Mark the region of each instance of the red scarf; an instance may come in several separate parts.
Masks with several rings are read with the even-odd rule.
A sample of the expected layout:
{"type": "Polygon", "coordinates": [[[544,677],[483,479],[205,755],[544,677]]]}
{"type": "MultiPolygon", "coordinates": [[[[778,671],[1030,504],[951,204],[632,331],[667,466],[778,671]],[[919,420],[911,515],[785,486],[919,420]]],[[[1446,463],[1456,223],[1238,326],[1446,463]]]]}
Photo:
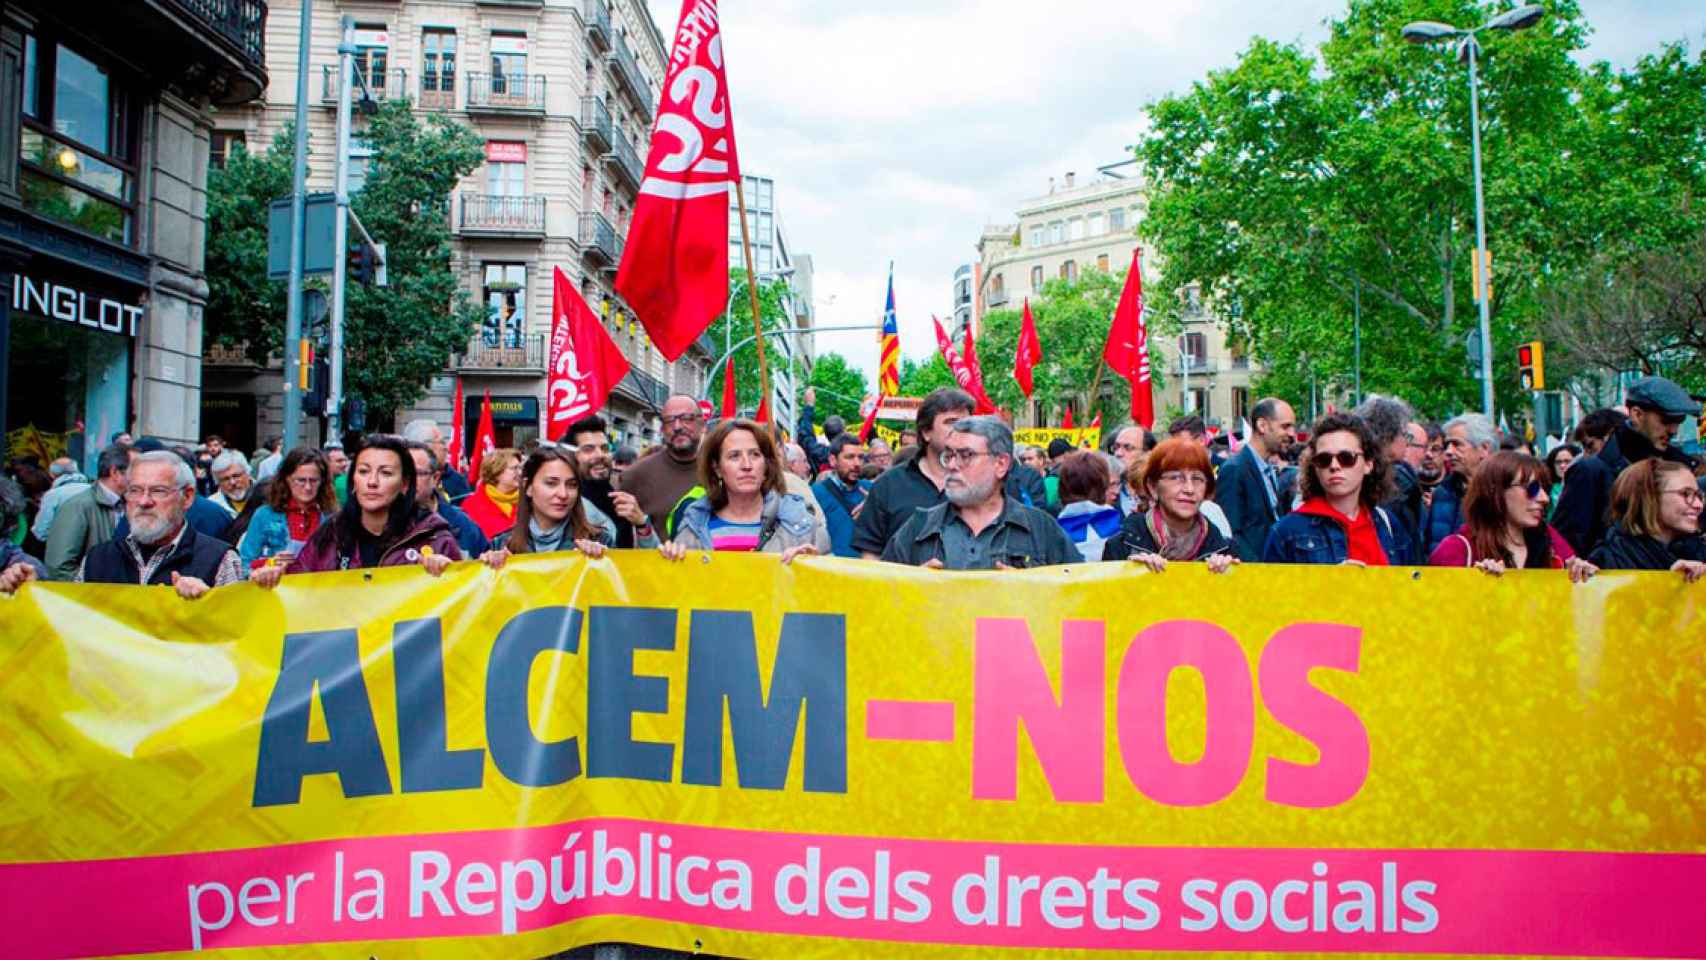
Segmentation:
{"type": "Polygon", "coordinates": [[[1375,525],[1373,508],[1364,506],[1354,520],[1337,511],[1323,498],[1317,497],[1307,501],[1294,512],[1328,518],[1337,523],[1346,534],[1348,559],[1359,561],[1369,566],[1389,566],[1390,562],[1380,541],[1375,525]]]}

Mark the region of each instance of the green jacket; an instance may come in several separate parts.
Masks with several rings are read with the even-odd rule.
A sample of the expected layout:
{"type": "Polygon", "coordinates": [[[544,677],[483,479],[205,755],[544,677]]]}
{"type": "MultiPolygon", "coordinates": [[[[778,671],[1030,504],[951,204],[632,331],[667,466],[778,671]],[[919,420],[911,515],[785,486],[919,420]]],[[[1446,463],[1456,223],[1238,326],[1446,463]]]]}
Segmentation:
{"type": "Polygon", "coordinates": [[[110,541],[121,509],[107,508],[97,498],[97,491],[106,492],[98,483],[65,501],[55,516],[46,545],[45,560],[51,580],[72,581],[84,556],[96,546],[110,541]]]}

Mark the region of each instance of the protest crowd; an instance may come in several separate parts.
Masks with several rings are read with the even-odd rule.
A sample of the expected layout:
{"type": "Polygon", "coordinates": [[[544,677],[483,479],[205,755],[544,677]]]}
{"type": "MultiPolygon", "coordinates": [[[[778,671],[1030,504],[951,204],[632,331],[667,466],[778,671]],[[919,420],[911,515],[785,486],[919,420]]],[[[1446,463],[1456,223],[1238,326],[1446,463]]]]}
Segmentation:
{"type": "Polygon", "coordinates": [[[514,554],[652,549],[677,562],[693,550],[771,553],[787,564],[802,556],[830,555],[948,570],[1001,570],[1112,560],[1158,574],[1178,563],[1200,563],[1222,575],[1242,563],[1473,567],[1495,577],[1513,569],[1549,569],[1580,583],[1601,570],[1672,570],[1693,584],[1706,576],[1706,543],[1700,527],[1706,471],[1675,443],[1679,425],[1702,410],[1675,382],[1648,376],[1628,388],[1625,407],[1596,411],[1541,460],[1523,439],[1504,436],[1484,414],[1466,413],[1439,424],[1421,421],[1399,398],[1371,397],[1350,412],[1332,412],[1300,431],[1292,405],[1276,397],[1255,404],[1246,437],[1209,437],[1200,417],[1175,419],[1164,438],[1134,424],[1111,430],[1103,450],[1015,445],[1013,430],[959,389],[941,388],[925,397],[900,449],[855,435],[837,416],[815,424],[815,395],[808,388],[794,433],[739,418],[708,421],[694,397],[675,395],[660,410],[664,443],[644,452],[613,450],[605,420],[587,415],[553,440],[485,452],[466,476],[452,466],[445,435],[433,421],[410,421],[399,434],[361,437],[358,449],[263,447],[251,459],[213,435],[197,450],[119,434],[100,454],[91,479],[70,460],[13,462],[0,483],[0,592],[12,593],[31,580],[170,586],[186,600],[246,579],[268,589],[294,573],[416,564],[434,576],[461,559],[500,569],[514,554]]]}

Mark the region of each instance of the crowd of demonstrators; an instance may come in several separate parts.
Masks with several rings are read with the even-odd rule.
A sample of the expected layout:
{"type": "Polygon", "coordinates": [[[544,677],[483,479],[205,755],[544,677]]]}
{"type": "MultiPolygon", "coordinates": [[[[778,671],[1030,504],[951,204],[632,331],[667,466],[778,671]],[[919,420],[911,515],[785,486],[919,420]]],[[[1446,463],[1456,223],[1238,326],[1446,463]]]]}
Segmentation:
{"type": "Polygon", "coordinates": [[[1262,555],[1263,562],[1305,564],[1350,564],[1362,566],[1386,566],[1404,563],[1413,550],[1403,528],[1379,504],[1389,499],[1390,483],[1386,453],[1375,441],[1372,431],[1360,418],[1349,414],[1330,414],[1315,423],[1307,446],[1299,480],[1302,503],[1272,527],[1262,555]]]}
{"type": "Polygon", "coordinates": [[[77,469],[75,461],[68,457],[61,457],[51,461],[48,470],[52,483],[51,487],[41,495],[31,532],[37,540],[45,543],[60,505],[65,501],[89,488],[91,481],[77,469]]]}
{"type": "Polygon", "coordinates": [[[1297,439],[1295,413],[1289,404],[1277,398],[1263,398],[1252,408],[1249,434],[1240,450],[1220,466],[1210,493],[1226,519],[1237,555],[1246,562],[1260,559],[1269,533],[1278,520],[1290,511],[1291,497],[1281,486],[1273,460],[1297,439]]]}
{"type": "Polygon", "coordinates": [[[1096,562],[1102,558],[1104,544],[1120,532],[1123,518],[1118,508],[1109,503],[1110,492],[1117,501],[1119,487],[1112,485],[1114,478],[1106,455],[1091,451],[1076,451],[1066,455],[1055,466],[1061,507],[1057,520],[1085,562],[1096,562]]]}
{"type": "Polygon", "coordinates": [[[1580,421],[1572,435],[1574,442],[1580,445],[1585,456],[1596,456],[1616,430],[1624,425],[1627,419],[1625,414],[1613,408],[1603,408],[1589,413],[1580,421]]]}
{"type": "Polygon", "coordinates": [[[1663,377],[1645,377],[1630,385],[1626,392],[1627,418],[1612,430],[1595,453],[1573,463],[1565,479],[1553,523],[1578,554],[1591,555],[1604,539],[1612,506],[1612,489],[1619,475],[1634,465],[1653,458],[1677,463],[1692,470],[1692,460],[1673,443],[1683,420],[1690,416],[1699,416],[1702,408],[1679,386],[1663,377]]]}
{"type": "Polygon", "coordinates": [[[828,470],[833,455],[830,449],[835,440],[845,432],[845,421],[839,415],[832,415],[825,418],[823,426],[823,440],[816,439],[814,427],[816,399],[816,388],[808,386],[804,392],[795,437],[809,460],[809,472],[806,476],[808,480],[828,470]]]}
{"type": "Polygon", "coordinates": [[[189,521],[188,511],[197,494],[193,468],[186,459],[173,451],[156,450],[137,453],[129,462],[123,492],[127,531],[91,548],[81,561],[74,577],[75,582],[140,585],[170,585],[184,599],[197,599],[212,589],[242,580],[242,569],[237,553],[224,541],[198,532],[189,521]]]}
{"type": "Polygon", "coordinates": [[[866,470],[863,475],[864,479],[874,480],[893,466],[894,460],[893,450],[887,441],[879,437],[871,438],[867,445],[866,470]]]}
{"type": "Polygon", "coordinates": [[[1381,505],[1392,519],[1403,526],[1410,546],[1410,554],[1394,562],[1409,565],[1421,564],[1425,559],[1420,550],[1420,545],[1425,492],[1420,479],[1420,465],[1427,446],[1425,428],[1415,420],[1411,407],[1403,401],[1392,397],[1371,396],[1351,411],[1369,427],[1376,445],[1385,451],[1391,483],[1391,497],[1381,505]]]}
{"type": "Polygon", "coordinates": [[[63,581],[72,579],[86,555],[96,547],[111,540],[124,511],[124,493],[127,483],[126,476],[133,454],[130,446],[115,444],[102,451],[97,458],[95,482],[86,490],[67,499],[54,517],[46,543],[44,561],[51,579],[63,581]]]}
{"type": "Polygon", "coordinates": [[[699,453],[705,430],[704,416],[695,398],[679,394],[668,397],[659,415],[665,442],[661,448],[640,458],[623,476],[622,489],[632,494],[660,537],[666,539],[674,535],[673,518],[678,508],[704,495],[706,491],[700,482],[699,453]]]}
{"type": "Polygon", "coordinates": [[[638,453],[634,447],[625,445],[617,448],[612,455],[612,464],[611,468],[613,479],[619,482],[624,473],[638,460],[638,453]]]}
{"type": "Polygon", "coordinates": [[[271,565],[253,570],[250,579],[264,588],[276,587],[282,575],[395,566],[418,565],[436,577],[452,562],[463,558],[450,526],[439,514],[422,509],[417,503],[415,461],[402,438],[380,435],[369,438],[352,463],[349,499],[329,521],[321,524],[287,566],[271,565]]]}
{"type": "Polygon", "coordinates": [[[1424,539],[1419,545],[1421,554],[1429,555],[1444,539],[1457,531],[1464,523],[1463,504],[1470,479],[1485,460],[1496,451],[1498,435],[1491,420],[1483,414],[1467,413],[1450,420],[1443,426],[1445,475],[1434,487],[1424,523],[1424,539]]]}
{"type": "MultiPolygon", "coordinates": [[[[329,476],[326,486],[333,491],[335,501],[341,505],[347,498],[347,477],[350,460],[342,442],[334,440],[323,445],[321,452],[327,464],[329,476]]],[[[285,468],[281,463],[281,471],[285,468]]]]}
{"type": "Polygon", "coordinates": [[[855,558],[860,555],[853,547],[854,525],[862,510],[871,486],[870,481],[861,478],[868,456],[856,437],[843,431],[827,444],[828,457],[826,461],[829,469],[811,490],[819,505],[830,540],[832,553],[837,556],[855,558]]]}
{"type": "MultiPolygon", "coordinates": [[[[1012,430],[998,417],[961,415],[946,419],[959,408],[945,403],[946,415],[929,419],[930,427],[925,429],[924,409],[920,410],[920,428],[926,445],[918,460],[933,460],[943,479],[932,502],[910,512],[886,541],[880,558],[885,561],[948,570],[1011,569],[1068,563],[1079,556],[1062,527],[1046,509],[1023,502],[1010,480],[1015,466],[1012,430]]],[[[876,484],[855,538],[869,535],[863,521],[873,515],[869,508],[889,474],[876,484]]],[[[968,402],[970,396],[953,390],[968,402]]]]}
{"type": "Polygon", "coordinates": [[[324,455],[311,447],[298,447],[286,453],[278,472],[268,486],[265,503],[254,511],[238,544],[238,555],[250,569],[266,563],[288,564],[301,550],[311,535],[339,509],[330,481],[331,469],[324,455]]]}
{"type": "Polygon", "coordinates": [[[1706,575],[1706,539],[1702,539],[1701,516],[1706,499],[1695,476],[1684,465],[1668,460],[1649,458],[1626,469],[1616,480],[1612,497],[1612,522],[1590,559],[1603,569],[1630,570],[1668,570],[1681,572],[1690,584],[1706,575]]]}
{"type": "Polygon", "coordinates": [[[488,538],[495,538],[499,533],[512,527],[520,495],[522,464],[522,455],[517,449],[504,447],[488,451],[481,460],[478,481],[479,487],[459,505],[488,538]]]}
{"type": "Polygon", "coordinates": [[[698,485],[705,491],[682,510],[673,538],[659,547],[665,558],[680,561],[688,549],[779,554],[785,564],[797,556],[830,553],[831,543],[820,513],[803,497],[787,490],[781,452],[770,431],[749,420],[725,420],[706,435],[698,454],[698,485]]]}
{"type": "Polygon", "coordinates": [[[432,452],[436,463],[440,465],[439,487],[446,502],[457,504],[472,494],[473,490],[466,476],[452,466],[447,443],[443,432],[435,421],[430,419],[417,419],[404,424],[401,436],[406,441],[426,444],[432,452]]]}
{"type": "Polygon", "coordinates": [[[522,467],[522,491],[513,528],[495,537],[491,548],[478,559],[494,569],[501,569],[512,555],[576,551],[593,558],[601,557],[616,541],[613,521],[595,508],[583,494],[583,467],[575,452],[558,446],[541,446],[529,455],[522,467]]]}
{"type": "Polygon", "coordinates": [[[437,514],[447,523],[464,557],[478,557],[490,547],[491,540],[471,518],[444,495],[441,484],[445,469],[431,445],[424,442],[404,440],[415,468],[415,498],[418,507],[425,512],[437,514]]]}
{"type": "Polygon", "coordinates": [[[1169,562],[1206,562],[1212,572],[1223,573],[1238,561],[1235,544],[1224,536],[1202,515],[1201,508],[1216,491],[1217,483],[1208,451],[1202,444],[1178,437],[1161,443],[1147,455],[1138,478],[1147,508],[1126,515],[1117,534],[1104,547],[1100,559],[1138,561],[1157,573],[1165,570],[1169,562]]]}
{"type": "Polygon", "coordinates": [[[1545,459],[1550,484],[1549,491],[1554,512],[1561,494],[1564,478],[1573,464],[1582,454],[1581,448],[1574,443],[1563,443],[1550,450],[1545,459]]]}
{"type": "Polygon", "coordinates": [[[1566,569],[1573,581],[1582,582],[1592,576],[1598,568],[1576,555],[1568,543],[1546,521],[1549,498],[1546,467],[1540,459],[1515,451],[1502,451],[1486,459],[1469,482],[1463,505],[1465,524],[1441,541],[1428,557],[1431,566],[1473,567],[1498,576],[1508,569],[1566,569]]]}

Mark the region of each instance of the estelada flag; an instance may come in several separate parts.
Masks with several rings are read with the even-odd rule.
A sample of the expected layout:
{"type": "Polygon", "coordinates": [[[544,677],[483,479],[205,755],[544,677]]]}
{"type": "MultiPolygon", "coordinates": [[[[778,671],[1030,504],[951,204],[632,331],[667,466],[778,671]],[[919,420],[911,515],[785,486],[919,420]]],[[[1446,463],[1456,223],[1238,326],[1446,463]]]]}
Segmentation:
{"type": "Polygon", "coordinates": [[[547,382],[548,437],[559,440],[568,426],[602,408],[609,395],[630,370],[630,364],[566,275],[558,268],[554,268],[553,320],[547,382]]]}
{"type": "Polygon", "coordinates": [[[468,477],[471,486],[477,490],[480,485],[479,472],[484,456],[496,448],[495,433],[493,422],[490,389],[486,388],[484,395],[480,418],[474,441],[474,447],[469,464],[468,477]]]}
{"type": "Polygon", "coordinates": [[[1133,260],[1105,343],[1103,358],[1111,370],[1127,379],[1131,389],[1131,414],[1133,421],[1146,429],[1152,429],[1154,424],[1154,410],[1141,284],[1141,248],[1134,250],[1133,260]]]}
{"type": "Polygon", "coordinates": [[[1016,349],[1013,374],[1027,400],[1032,396],[1033,390],[1032,370],[1042,359],[1042,352],[1032,313],[1026,297],[1023,307],[1022,324],[1016,349]]]}
{"type": "Polygon", "coordinates": [[[740,176],[716,0],[683,0],[643,178],[615,284],[617,292],[629,303],[659,350],[669,361],[675,361],[724,309],[729,294],[728,213],[730,187],[740,176]]]}

